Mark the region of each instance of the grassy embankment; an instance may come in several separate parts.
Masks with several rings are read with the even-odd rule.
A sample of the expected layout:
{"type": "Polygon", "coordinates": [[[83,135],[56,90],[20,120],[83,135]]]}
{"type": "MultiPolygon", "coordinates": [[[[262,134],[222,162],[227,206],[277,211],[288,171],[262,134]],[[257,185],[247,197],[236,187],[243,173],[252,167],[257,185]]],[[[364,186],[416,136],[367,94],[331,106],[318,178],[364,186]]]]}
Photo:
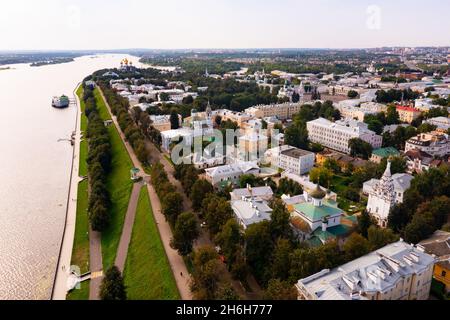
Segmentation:
{"type": "Polygon", "coordinates": [[[124,272],[125,285],[127,286],[127,291],[128,299],[133,300],[172,300],[180,298],[174,277],[169,264],[153,215],[146,186],[141,191],[134,224],[133,231],[124,272]]]}
{"type": "MultiPolygon", "coordinates": [[[[102,254],[104,271],[113,265],[116,255],[127,209],[132,189],[133,184],[130,178],[130,171],[134,166],[116,128],[114,125],[110,125],[108,129],[111,146],[111,156],[112,154],[111,170],[107,178],[107,188],[110,194],[111,200],[111,206],[109,211],[111,215],[111,221],[110,226],[106,230],[102,232],[102,254]]],[[[98,89],[95,89],[94,93],[100,117],[104,120],[112,119],[98,89]]]]}
{"type": "MultiPolygon", "coordinates": [[[[89,271],[89,237],[88,232],[89,228],[89,224],[87,212],[88,202],[88,181],[84,180],[78,184],[77,208],[75,233],[72,254],[71,264],[79,266],[81,274],[89,271]]],[[[75,290],[68,294],[67,299],[72,300],[88,300],[89,296],[89,282],[83,282],[80,290],[75,290]]],[[[79,176],[87,176],[87,165],[86,161],[87,153],[87,143],[84,139],[80,145],[79,176]]],[[[83,89],[80,85],[76,93],[80,99],[81,107],[81,112],[84,112],[85,107],[84,102],[82,99],[83,89]]],[[[87,125],[87,119],[83,113],[81,116],[81,131],[85,132],[87,125]]]]}

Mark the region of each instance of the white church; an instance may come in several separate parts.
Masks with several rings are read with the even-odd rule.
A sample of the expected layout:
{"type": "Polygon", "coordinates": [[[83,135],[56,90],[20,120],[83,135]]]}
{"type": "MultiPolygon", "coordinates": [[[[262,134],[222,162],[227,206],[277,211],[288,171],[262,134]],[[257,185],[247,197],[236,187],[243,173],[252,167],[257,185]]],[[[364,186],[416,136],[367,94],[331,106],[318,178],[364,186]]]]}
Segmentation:
{"type": "Polygon", "coordinates": [[[388,162],[386,170],[380,180],[373,179],[365,183],[363,190],[369,194],[369,198],[367,208],[368,213],[375,218],[380,226],[384,228],[387,227],[389,213],[396,204],[403,202],[404,194],[410,187],[413,176],[406,174],[401,174],[391,175],[391,162],[388,162]]]}

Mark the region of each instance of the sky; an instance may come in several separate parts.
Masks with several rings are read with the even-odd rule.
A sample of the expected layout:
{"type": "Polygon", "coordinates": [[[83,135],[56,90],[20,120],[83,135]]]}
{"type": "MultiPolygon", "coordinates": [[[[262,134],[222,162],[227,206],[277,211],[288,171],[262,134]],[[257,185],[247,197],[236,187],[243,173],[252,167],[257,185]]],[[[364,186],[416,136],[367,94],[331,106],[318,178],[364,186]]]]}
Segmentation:
{"type": "Polygon", "coordinates": [[[32,0],[3,0],[0,10],[0,50],[79,50],[145,48],[152,49],[214,48],[365,48],[387,46],[450,46],[450,1],[446,0],[293,0],[32,0]]]}

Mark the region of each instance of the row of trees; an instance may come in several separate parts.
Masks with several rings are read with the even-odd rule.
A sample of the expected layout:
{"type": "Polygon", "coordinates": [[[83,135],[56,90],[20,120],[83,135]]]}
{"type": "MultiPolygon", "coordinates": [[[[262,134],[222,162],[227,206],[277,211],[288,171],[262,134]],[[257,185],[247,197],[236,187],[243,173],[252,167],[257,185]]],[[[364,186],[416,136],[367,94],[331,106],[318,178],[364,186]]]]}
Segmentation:
{"type": "Polygon", "coordinates": [[[369,129],[380,135],[383,133],[384,126],[398,124],[400,123],[399,113],[397,111],[395,106],[389,105],[386,113],[382,112],[374,115],[373,114],[369,114],[365,116],[364,121],[368,126],[369,129]]]}
{"type": "MultiPolygon", "coordinates": [[[[233,212],[227,199],[221,195],[214,192],[213,186],[207,181],[199,178],[199,172],[191,165],[184,165],[182,164],[175,167],[175,178],[179,180],[182,184],[185,192],[189,197],[192,202],[192,208],[200,214],[205,221],[212,239],[216,239],[215,244],[222,244],[217,235],[223,231],[227,222],[232,221],[237,224],[233,218],[233,212]]],[[[191,289],[195,297],[202,300],[207,299],[217,299],[230,300],[239,298],[232,287],[229,281],[224,276],[225,271],[219,255],[215,249],[208,246],[199,248],[193,252],[191,257],[193,266],[191,289]]],[[[184,217],[182,213],[178,219],[173,238],[179,240],[179,246],[183,246],[186,250],[183,252],[178,249],[180,254],[187,255],[192,252],[192,239],[199,236],[195,216],[189,212],[190,217],[184,217]],[[183,228],[178,229],[178,223],[183,224],[183,228]]],[[[233,233],[236,229],[236,225],[227,231],[233,233]]],[[[237,226],[238,233],[240,231],[239,225],[237,226]]],[[[224,246],[225,249],[228,253],[228,247],[224,246]]],[[[227,260],[227,264],[231,260],[227,260]]]]}
{"type": "Polygon", "coordinates": [[[198,224],[195,215],[191,212],[183,212],[183,198],[181,194],[177,192],[174,186],[170,182],[162,164],[159,163],[152,165],[151,174],[152,181],[162,205],[162,211],[173,230],[173,237],[171,240],[171,246],[179,252],[183,256],[187,256],[192,252],[194,240],[198,238],[199,234],[198,224]]]}
{"type": "Polygon", "coordinates": [[[397,101],[399,102],[403,100],[413,100],[417,99],[420,95],[419,93],[415,92],[410,89],[402,90],[391,89],[387,91],[383,90],[378,90],[376,93],[376,101],[379,103],[391,103],[397,101]]]}
{"type": "Polygon", "coordinates": [[[88,167],[89,191],[89,203],[88,207],[89,215],[89,219],[93,230],[102,232],[109,224],[110,218],[108,209],[110,205],[110,197],[106,187],[106,180],[107,174],[110,170],[111,162],[111,147],[108,133],[103,121],[98,114],[97,107],[93,92],[91,88],[84,86],[83,98],[85,105],[85,115],[88,121],[86,136],[88,140],[88,154],[87,161],[88,167]]]}
{"type": "Polygon", "coordinates": [[[149,155],[147,150],[145,146],[145,138],[143,134],[139,128],[133,120],[129,112],[129,103],[127,99],[122,97],[117,94],[110,88],[108,84],[104,82],[100,82],[99,84],[108,103],[113,113],[117,118],[119,125],[124,133],[126,138],[130,143],[134,150],[140,162],[145,165],[149,163],[149,155]]]}

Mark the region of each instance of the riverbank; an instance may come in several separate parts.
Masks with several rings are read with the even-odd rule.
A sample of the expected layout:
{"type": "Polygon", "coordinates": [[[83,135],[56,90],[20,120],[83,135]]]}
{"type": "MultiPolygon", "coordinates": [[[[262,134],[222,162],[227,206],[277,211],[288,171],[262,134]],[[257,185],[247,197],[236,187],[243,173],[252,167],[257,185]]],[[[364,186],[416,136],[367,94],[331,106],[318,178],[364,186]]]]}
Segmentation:
{"type": "Polygon", "coordinates": [[[65,300],[67,292],[67,285],[71,269],[71,262],[75,231],[76,221],[77,202],[78,192],[78,185],[80,181],[79,174],[79,161],[78,161],[80,154],[81,130],[80,131],[81,120],[80,101],[77,94],[77,91],[80,85],[79,83],[77,87],[74,91],[73,94],[77,102],[77,111],[74,140],[71,174],[67,203],[65,222],[58,260],[52,292],[51,299],[56,300],[65,300]]]}

